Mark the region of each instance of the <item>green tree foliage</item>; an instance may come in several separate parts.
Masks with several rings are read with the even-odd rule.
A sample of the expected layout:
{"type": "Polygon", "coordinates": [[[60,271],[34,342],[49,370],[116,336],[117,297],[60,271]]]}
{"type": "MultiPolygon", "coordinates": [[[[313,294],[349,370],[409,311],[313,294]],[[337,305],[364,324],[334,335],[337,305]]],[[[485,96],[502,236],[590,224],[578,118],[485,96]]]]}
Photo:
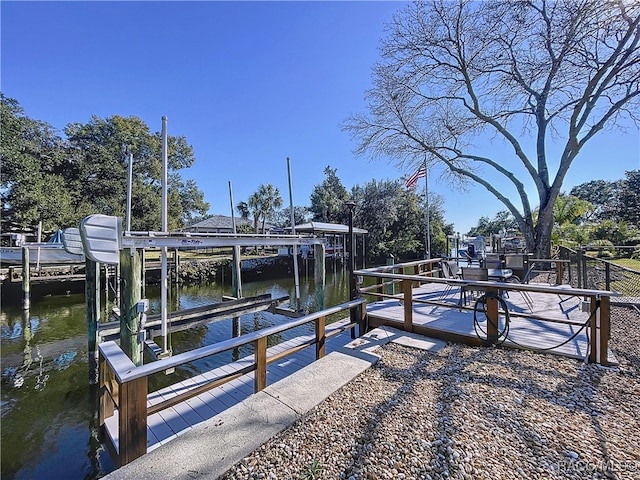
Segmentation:
{"type": "Polygon", "coordinates": [[[516,220],[510,212],[506,210],[502,210],[497,213],[492,220],[486,216],[482,216],[478,221],[477,225],[469,231],[467,235],[474,237],[480,235],[487,237],[496,234],[515,232],[518,230],[518,224],[516,220]]]}
{"type": "Polygon", "coordinates": [[[350,116],[344,126],[359,143],[356,153],[392,158],[404,170],[413,169],[427,159],[444,167],[454,182],[473,182],[483,186],[504,204],[517,221],[529,251],[544,258],[550,255],[554,205],[568,171],[592,138],[605,128],[612,129],[636,121],[640,89],[637,66],[640,62],[640,4],[636,2],[588,0],[574,1],[462,1],[435,0],[413,3],[393,18],[381,47],[382,59],[374,69],[373,86],[367,93],[368,113],[350,116]],[[560,142],[558,158],[548,159],[548,144],[552,139],[560,142]],[[484,150],[477,149],[479,136],[492,137],[491,145],[484,150]],[[507,146],[511,156],[492,147],[499,139],[507,146]],[[532,200],[526,190],[527,183],[535,184],[536,194],[532,200]]]}
{"type": "MultiPolygon", "coordinates": [[[[162,162],[161,157],[161,136],[159,132],[151,133],[147,125],[139,118],[115,116],[103,119],[93,116],[88,123],[71,123],[64,129],[65,139],[45,123],[33,120],[26,116],[17,101],[2,96],[2,142],[1,146],[2,176],[1,188],[3,221],[18,228],[27,229],[42,221],[45,230],[51,231],[77,225],[84,216],[96,213],[124,216],[126,207],[128,152],[133,153],[132,230],[157,230],[161,229],[160,212],[162,162]]],[[[177,170],[190,167],[194,163],[193,151],[184,138],[169,136],[168,143],[169,174],[168,179],[168,221],[170,230],[176,230],[204,215],[209,207],[194,180],[182,180],[177,170]]]]}
{"type": "Polygon", "coordinates": [[[337,175],[337,170],[327,166],[324,170],[325,178],[320,185],[315,185],[310,197],[311,205],[309,209],[313,214],[313,220],[317,221],[335,223],[343,223],[344,219],[344,203],[349,198],[348,193],[337,175]]]}
{"type": "Polygon", "coordinates": [[[573,188],[569,196],[561,195],[558,200],[557,211],[553,213],[556,220],[556,229],[554,233],[554,241],[566,241],[581,245],[597,241],[607,240],[616,245],[624,245],[640,234],[640,170],[625,171],[625,179],[610,182],[602,180],[596,180],[584,183],[573,188]],[[588,212],[584,215],[584,207],[576,207],[575,197],[593,206],[593,216],[588,212]],[[561,210],[567,211],[570,218],[564,222],[560,219],[565,215],[561,210]],[[567,201],[571,204],[563,206],[567,201]]]}
{"type": "Polygon", "coordinates": [[[593,206],[593,213],[585,220],[592,221],[601,221],[608,218],[617,218],[618,212],[618,195],[620,186],[620,182],[611,182],[604,180],[593,180],[573,187],[569,193],[572,196],[588,202],[593,206]]]}
{"type": "MultiPolygon", "coordinates": [[[[290,211],[290,207],[285,207],[284,209],[277,211],[275,215],[273,220],[275,225],[284,228],[289,228],[291,225],[290,211]]],[[[294,206],[294,219],[295,225],[303,224],[309,221],[310,213],[308,208],[304,206],[294,206]]]]}
{"type": "MultiPolygon", "coordinates": [[[[124,216],[127,182],[127,152],[133,153],[132,230],[159,230],[161,226],[161,215],[162,141],[160,132],[151,133],[147,125],[137,117],[114,116],[104,119],[93,116],[87,124],[76,123],[68,125],[65,130],[74,161],[78,166],[79,191],[88,204],[86,208],[94,213],[124,216]]],[[[192,149],[183,137],[168,136],[168,215],[169,230],[175,230],[207,212],[209,205],[204,202],[202,193],[193,181],[184,182],[177,170],[190,167],[195,160],[192,149]]]]}
{"type": "Polygon", "coordinates": [[[621,190],[619,196],[619,216],[620,220],[627,222],[630,226],[634,226],[636,229],[640,228],[640,170],[625,171],[625,178],[621,183],[621,190]]]}
{"type": "MultiPolygon", "coordinates": [[[[414,258],[423,255],[426,250],[425,243],[426,224],[424,199],[419,197],[414,190],[404,188],[404,182],[400,180],[371,180],[363,186],[356,185],[352,190],[352,197],[356,203],[354,211],[354,224],[358,227],[367,229],[367,252],[368,262],[381,263],[390,255],[398,258],[414,258]]],[[[453,225],[444,225],[441,199],[431,194],[429,203],[431,236],[432,256],[445,252],[446,234],[453,233],[453,225]]]]}
{"type": "Polygon", "coordinates": [[[580,224],[588,218],[594,210],[593,205],[589,202],[581,199],[572,195],[560,194],[554,206],[554,224],[561,227],[567,224],[580,224]]]}
{"type": "Polygon", "coordinates": [[[282,207],[283,201],[278,188],[269,183],[267,184],[261,184],[255,192],[251,194],[246,202],[242,201],[236,207],[241,216],[245,218],[253,217],[254,225],[254,231],[258,234],[258,224],[262,222],[262,232],[265,233],[265,225],[267,220],[275,219],[277,210],[282,207]]]}
{"type": "Polygon", "coordinates": [[[74,219],[75,196],[67,188],[70,167],[63,140],[49,124],[28,118],[16,100],[1,95],[1,112],[0,161],[2,168],[0,176],[0,192],[2,204],[2,214],[3,230],[13,229],[28,230],[33,228],[42,220],[44,231],[52,231],[74,219]]]}
{"type": "Polygon", "coordinates": [[[277,210],[281,208],[283,204],[282,198],[278,188],[273,186],[270,182],[266,185],[262,184],[258,189],[257,193],[258,193],[260,209],[262,220],[262,232],[265,233],[265,224],[267,219],[273,219],[277,210]]]}

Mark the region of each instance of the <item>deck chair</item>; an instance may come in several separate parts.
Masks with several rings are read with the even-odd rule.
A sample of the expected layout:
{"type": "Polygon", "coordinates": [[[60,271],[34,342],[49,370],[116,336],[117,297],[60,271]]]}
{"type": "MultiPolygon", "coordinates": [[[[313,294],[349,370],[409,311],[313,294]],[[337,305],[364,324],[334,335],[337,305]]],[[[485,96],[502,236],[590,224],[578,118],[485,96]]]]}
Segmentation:
{"type": "Polygon", "coordinates": [[[494,269],[500,269],[504,267],[503,261],[501,259],[499,255],[495,254],[487,254],[485,260],[485,265],[483,265],[487,268],[494,269]]]}
{"type": "MultiPolygon", "coordinates": [[[[460,277],[459,267],[455,261],[441,261],[441,268],[443,275],[444,279],[459,279],[460,277]]],[[[444,299],[450,292],[453,289],[454,285],[447,283],[444,290],[438,299],[440,300],[444,299]]]]}
{"type": "MultiPolygon", "coordinates": [[[[488,272],[487,268],[470,268],[462,267],[462,280],[483,281],[488,281],[488,272]]],[[[485,290],[482,287],[466,285],[462,285],[460,295],[460,300],[459,304],[463,306],[463,299],[466,306],[467,302],[467,291],[472,295],[475,293],[482,292],[483,294],[485,290]]]]}
{"type": "MultiPolygon", "coordinates": [[[[521,280],[517,275],[513,275],[506,280],[507,283],[511,283],[528,284],[535,264],[533,261],[530,265],[528,270],[525,274],[523,279],[521,280]]],[[[532,313],[533,311],[533,301],[530,296],[528,292],[523,291],[519,291],[527,306],[532,313]]]]}
{"type": "Polygon", "coordinates": [[[450,274],[452,278],[460,279],[461,277],[461,273],[460,268],[455,260],[450,260],[446,262],[449,269],[450,274]]]}

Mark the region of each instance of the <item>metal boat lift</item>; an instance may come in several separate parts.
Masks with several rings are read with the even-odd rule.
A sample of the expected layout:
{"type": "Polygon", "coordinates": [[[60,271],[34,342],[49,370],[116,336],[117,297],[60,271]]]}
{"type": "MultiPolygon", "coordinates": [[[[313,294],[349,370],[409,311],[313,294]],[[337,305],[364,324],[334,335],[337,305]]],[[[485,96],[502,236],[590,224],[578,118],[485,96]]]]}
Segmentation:
{"type": "MultiPolygon", "coordinates": [[[[122,218],[103,215],[92,215],[82,220],[79,230],[71,229],[66,233],[65,247],[73,250],[82,251],[87,259],[87,318],[90,365],[97,361],[99,298],[95,284],[98,275],[90,275],[99,263],[120,265],[130,291],[120,300],[125,307],[121,309],[121,344],[134,358],[138,355],[135,344],[142,345],[146,341],[138,335],[144,334],[143,322],[145,322],[148,303],[140,299],[140,292],[134,287],[140,284],[139,274],[140,270],[136,252],[151,248],[158,248],[165,253],[167,249],[231,247],[252,246],[290,246],[313,245],[316,250],[316,258],[324,258],[325,239],[301,235],[268,234],[258,235],[195,233],[187,232],[122,232],[122,218]]],[[[161,300],[161,323],[163,342],[161,356],[172,355],[166,344],[168,329],[166,292],[168,288],[165,269],[161,287],[164,294],[161,300]]],[[[321,286],[324,282],[324,262],[316,267],[316,283],[319,287],[316,295],[320,304],[319,309],[324,307],[324,293],[321,286]]],[[[166,269],[166,261],[161,268],[166,269]]],[[[293,274],[298,275],[297,269],[293,274]]]]}

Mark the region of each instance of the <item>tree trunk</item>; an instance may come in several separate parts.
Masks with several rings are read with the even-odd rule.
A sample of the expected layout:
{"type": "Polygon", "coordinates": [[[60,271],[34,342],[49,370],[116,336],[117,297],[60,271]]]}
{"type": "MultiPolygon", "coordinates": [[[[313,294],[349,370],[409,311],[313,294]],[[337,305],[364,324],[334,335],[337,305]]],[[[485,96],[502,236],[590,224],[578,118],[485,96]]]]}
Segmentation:
{"type": "Polygon", "coordinates": [[[537,224],[535,230],[535,247],[533,251],[536,258],[550,258],[551,252],[551,235],[553,227],[553,203],[549,202],[545,207],[540,209],[537,224]]]}

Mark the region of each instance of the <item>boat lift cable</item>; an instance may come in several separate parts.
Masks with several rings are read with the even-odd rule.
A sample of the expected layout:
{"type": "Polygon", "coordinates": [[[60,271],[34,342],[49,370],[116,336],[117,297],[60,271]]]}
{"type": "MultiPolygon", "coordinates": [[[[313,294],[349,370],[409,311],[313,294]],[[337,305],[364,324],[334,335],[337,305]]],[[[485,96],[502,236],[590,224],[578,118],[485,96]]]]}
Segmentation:
{"type": "Polygon", "coordinates": [[[495,345],[502,345],[507,339],[512,343],[518,346],[537,352],[543,352],[556,349],[574,340],[584,329],[590,325],[596,312],[600,307],[600,301],[596,301],[596,308],[592,311],[587,319],[573,335],[564,341],[554,346],[543,348],[532,348],[519,343],[509,336],[510,322],[510,313],[504,299],[499,295],[492,292],[487,292],[477,299],[474,305],[474,329],[478,338],[483,339],[487,338],[487,333],[480,325],[478,315],[479,310],[486,317],[488,322],[498,331],[498,336],[495,345]],[[487,314],[486,304],[487,298],[495,298],[503,309],[505,320],[504,328],[501,330],[487,314]]]}

